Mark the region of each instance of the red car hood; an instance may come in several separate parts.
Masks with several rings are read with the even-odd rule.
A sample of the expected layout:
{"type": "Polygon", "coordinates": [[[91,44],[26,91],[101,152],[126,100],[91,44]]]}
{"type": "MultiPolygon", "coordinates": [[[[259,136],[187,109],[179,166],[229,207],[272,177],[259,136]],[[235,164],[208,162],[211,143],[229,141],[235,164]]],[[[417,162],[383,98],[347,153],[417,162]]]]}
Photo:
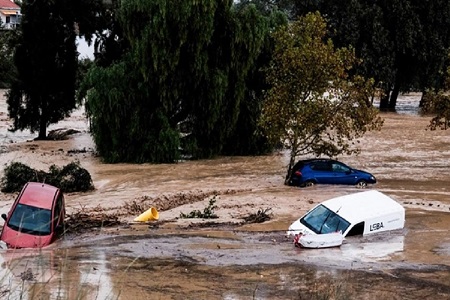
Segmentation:
{"type": "Polygon", "coordinates": [[[6,243],[9,248],[40,248],[48,245],[52,242],[52,238],[53,234],[41,236],[34,235],[16,231],[12,229],[5,225],[2,233],[0,239],[6,243]]]}

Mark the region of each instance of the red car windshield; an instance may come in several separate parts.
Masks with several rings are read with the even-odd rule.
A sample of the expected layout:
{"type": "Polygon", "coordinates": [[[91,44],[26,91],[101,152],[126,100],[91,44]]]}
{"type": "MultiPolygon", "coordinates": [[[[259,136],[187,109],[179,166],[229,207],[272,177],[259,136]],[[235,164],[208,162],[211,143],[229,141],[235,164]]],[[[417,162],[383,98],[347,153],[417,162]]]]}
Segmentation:
{"type": "Polygon", "coordinates": [[[51,211],[47,209],[38,208],[33,206],[25,205],[19,203],[9,219],[9,220],[7,225],[14,230],[29,234],[38,235],[46,235],[50,234],[51,230],[51,211]]]}

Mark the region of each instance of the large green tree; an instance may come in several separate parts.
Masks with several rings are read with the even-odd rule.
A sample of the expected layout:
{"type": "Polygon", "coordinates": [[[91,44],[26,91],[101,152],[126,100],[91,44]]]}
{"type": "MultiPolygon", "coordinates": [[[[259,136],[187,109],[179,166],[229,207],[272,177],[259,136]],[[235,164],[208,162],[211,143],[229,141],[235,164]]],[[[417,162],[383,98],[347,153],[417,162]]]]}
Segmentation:
{"type": "Polygon", "coordinates": [[[100,1],[74,1],[66,0],[52,1],[48,0],[40,1],[27,1],[22,2],[21,8],[23,16],[20,27],[22,32],[15,50],[14,60],[18,73],[16,80],[12,84],[7,99],[9,115],[14,120],[12,130],[30,129],[31,132],[38,132],[38,139],[45,139],[47,135],[47,125],[58,122],[68,115],[76,106],[75,96],[77,67],[76,25],[80,34],[87,34],[90,30],[88,24],[96,15],[95,5],[100,8],[100,1]]]}
{"type": "Polygon", "coordinates": [[[279,28],[274,34],[275,46],[272,65],[268,71],[268,80],[272,87],[268,92],[261,119],[261,123],[268,137],[275,142],[281,143],[290,153],[290,160],[287,172],[288,178],[298,155],[312,154],[318,155],[335,156],[344,153],[353,153],[359,150],[353,143],[368,130],[380,128],[382,121],[369,100],[372,90],[373,81],[357,76],[352,76],[351,71],[357,62],[352,49],[342,48],[336,49],[331,41],[326,38],[326,23],[319,13],[312,13],[300,18],[296,21],[284,27],[279,28]]]}
{"type": "Polygon", "coordinates": [[[374,83],[381,91],[380,108],[384,110],[395,110],[397,98],[400,93],[413,90],[424,91],[430,88],[442,87],[445,68],[446,53],[450,45],[450,2],[445,0],[432,0],[428,1],[410,0],[380,0],[372,1],[350,0],[317,0],[309,1],[278,0],[274,2],[288,10],[293,17],[299,16],[309,12],[319,10],[327,19],[329,30],[329,34],[336,46],[342,47],[351,45],[355,50],[356,55],[364,61],[356,71],[364,76],[374,78],[374,83]]]}
{"type": "Polygon", "coordinates": [[[243,10],[234,10],[232,1],[167,1],[131,0],[122,3],[117,15],[123,36],[129,43],[131,49],[120,59],[108,66],[99,65],[90,72],[85,83],[87,106],[97,147],[106,161],[113,162],[123,161],[142,162],[172,162],[177,159],[181,149],[195,158],[208,157],[221,153],[223,146],[235,130],[242,100],[245,95],[245,79],[264,42],[268,27],[266,21],[254,7],[243,10]]]}

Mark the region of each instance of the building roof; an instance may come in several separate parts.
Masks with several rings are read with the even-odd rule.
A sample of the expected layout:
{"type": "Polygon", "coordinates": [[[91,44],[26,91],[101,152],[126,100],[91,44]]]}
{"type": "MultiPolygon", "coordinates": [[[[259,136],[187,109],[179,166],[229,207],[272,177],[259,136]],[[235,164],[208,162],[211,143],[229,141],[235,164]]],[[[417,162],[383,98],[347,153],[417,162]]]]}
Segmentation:
{"type": "Polygon", "coordinates": [[[342,217],[351,223],[354,224],[374,218],[386,215],[398,213],[404,215],[405,210],[403,206],[388,196],[376,190],[372,190],[368,191],[356,193],[335,198],[322,202],[322,204],[331,210],[337,213],[342,217]]]}
{"type": "Polygon", "coordinates": [[[11,9],[20,10],[20,6],[13,2],[14,1],[8,0],[0,0],[0,9],[11,9]]]}

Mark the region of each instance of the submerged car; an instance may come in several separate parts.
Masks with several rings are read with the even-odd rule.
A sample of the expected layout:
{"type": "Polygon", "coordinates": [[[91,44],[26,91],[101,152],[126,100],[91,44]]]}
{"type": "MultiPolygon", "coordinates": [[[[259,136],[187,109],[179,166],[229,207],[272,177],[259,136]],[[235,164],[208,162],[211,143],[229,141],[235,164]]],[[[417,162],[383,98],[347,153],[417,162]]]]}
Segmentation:
{"type": "Polygon", "coordinates": [[[304,187],[311,186],[317,184],[335,184],[354,185],[360,187],[365,187],[369,184],[376,184],[376,178],[371,174],[367,172],[351,168],[350,166],[335,160],[329,159],[310,159],[308,160],[302,160],[296,163],[293,168],[290,177],[288,181],[289,185],[304,187]]]}
{"type": "Polygon", "coordinates": [[[304,235],[313,235],[326,234],[336,232],[341,232],[343,236],[365,235],[400,229],[404,228],[405,218],[405,210],[403,206],[388,196],[376,190],[361,192],[329,199],[317,205],[300,218],[291,224],[287,232],[287,236],[304,235]]]}
{"type": "Polygon", "coordinates": [[[8,248],[40,248],[48,245],[55,241],[64,231],[65,207],[64,197],[62,191],[58,188],[47,184],[35,182],[28,182],[21,191],[8,214],[2,214],[2,218],[6,220],[1,233],[0,240],[5,243],[8,248]]]}

